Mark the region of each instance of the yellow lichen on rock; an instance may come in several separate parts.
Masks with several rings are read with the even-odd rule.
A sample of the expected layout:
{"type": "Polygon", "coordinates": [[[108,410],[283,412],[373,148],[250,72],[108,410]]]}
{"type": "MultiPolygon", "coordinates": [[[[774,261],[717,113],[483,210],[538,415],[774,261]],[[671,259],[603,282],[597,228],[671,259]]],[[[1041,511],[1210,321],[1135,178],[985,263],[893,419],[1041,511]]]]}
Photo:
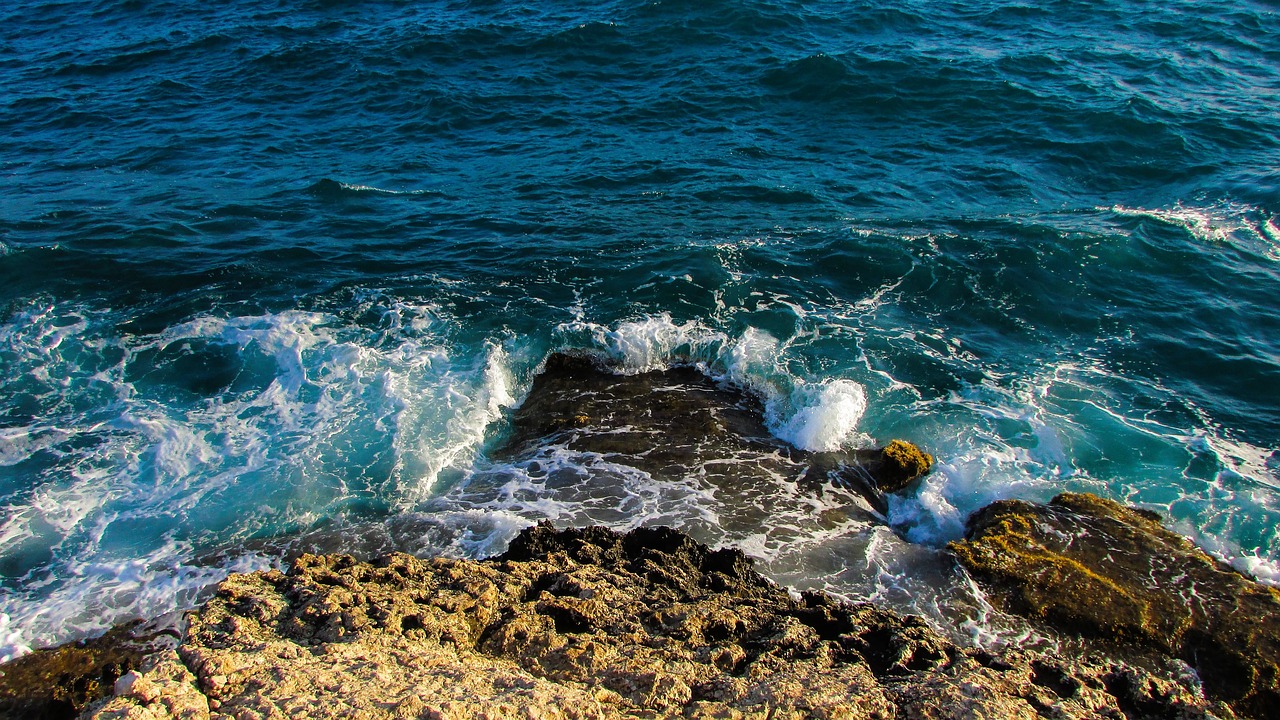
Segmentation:
{"type": "Polygon", "coordinates": [[[1280,596],[1206,555],[1187,539],[1160,526],[1158,514],[1085,493],[1063,493],[1044,505],[1009,500],[993,503],[970,517],[965,538],[948,546],[960,563],[991,590],[991,597],[1012,611],[1046,621],[1060,630],[1126,644],[1138,650],[1178,656],[1194,666],[1209,692],[1247,716],[1266,717],[1280,702],[1280,596]]]}
{"type": "Polygon", "coordinates": [[[934,458],[912,443],[902,440],[895,439],[880,450],[881,460],[875,475],[880,491],[888,493],[897,491],[929,472],[934,464],[934,458]]]}

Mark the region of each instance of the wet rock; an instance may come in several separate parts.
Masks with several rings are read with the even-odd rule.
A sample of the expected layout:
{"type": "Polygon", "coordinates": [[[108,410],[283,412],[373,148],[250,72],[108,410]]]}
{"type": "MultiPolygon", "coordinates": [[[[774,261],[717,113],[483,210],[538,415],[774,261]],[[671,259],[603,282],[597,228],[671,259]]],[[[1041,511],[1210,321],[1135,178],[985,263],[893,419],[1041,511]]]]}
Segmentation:
{"type": "Polygon", "coordinates": [[[894,440],[880,450],[880,457],[871,459],[876,465],[872,472],[877,481],[880,492],[890,493],[899,491],[929,472],[934,462],[933,457],[911,443],[900,440],[894,440]]]}
{"type": "Polygon", "coordinates": [[[1280,592],[1257,583],[1207,556],[1187,539],[1162,527],[1157,514],[1128,507],[1088,494],[1067,493],[1042,506],[1019,501],[1000,501],[971,516],[964,541],[949,546],[963,565],[988,586],[1009,609],[1044,621],[1061,630],[1182,658],[1198,672],[1209,695],[1227,702],[1239,713],[1252,717],[1276,717],[1280,710],[1280,592]]]}
{"type": "Polygon", "coordinates": [[[550,446],[608,457],[610,461],[640,470],[661,481],[696,477],[730,493],[780,481],[797,482],[814,490],[831,481],[852,488],[862,495],[871,509],[883,514],[887,507],[883,494],[901,491],[930,470],[934,459],[909,442],[895,440],[882,449],[860,449],[837,452],[806,452],[774,437],[764,425],[764,409],[759,399],[737,387],[715,381],[693,367],[679,367],[637,374],[615,373],[595,357],[552,353],[512,421],[512,432],[506,443],[491,453],[495,460],[508,461],[533,458],[550,446]]]}
{"type": "Polygon", "coordinates": [[[92,703],[110,695],[117,680],[141,665],[144,658],[173,641],[172,637],[138,620],[115,628],[100,637],[35,651],[0,666],[0,717],[47,719],[73,718],[92,703]]]}
{"type": "Polygon", "coordinates": [[[391,555],[367,564],[342,555],[302,556],[288,573],[270,572],[230,576],[203,608],[192,614],[176,661],[158,661],[117,685],[117,696],[96,711],[95,718],[203,718],[202,707],[210,718],[817,718],[1206,717],[1207,706],[1194,685],[1115,663],[1033,656],[1015,651],[997,655],[955,646],[918,618],[903,617],[869,604],[848,604],[819,593],[792,594],[755,573],[750,560],[734,549],[713,550],[672,529],[652,528],[621,534],[598,527],[560,531],[544,524],[524,530],[503,555],[481,562],[391,555]],[[1144,702],[1144,716],[1129,711],[1144,702]]]}

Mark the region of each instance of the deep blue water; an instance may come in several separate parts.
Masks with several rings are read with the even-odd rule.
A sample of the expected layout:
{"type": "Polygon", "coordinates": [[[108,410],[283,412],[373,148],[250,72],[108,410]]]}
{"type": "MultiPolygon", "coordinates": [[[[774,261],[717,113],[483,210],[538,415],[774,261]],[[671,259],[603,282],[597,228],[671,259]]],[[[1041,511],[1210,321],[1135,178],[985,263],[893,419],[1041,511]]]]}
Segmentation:
{"type": "MultiPolygon", "coordinates": [[[[997,497],[1042,498],[1079,488],[1158,510],[1208,550],[1272,583],[1280,574],[1280,8],[1264,2],[671,2],[667,3],[20,1],[0,12],[0,655],[85,635],[127,618],[187,607],[227,572],[272,563],[271,543],[332,528],[403,528],[390,545],[425,553],[488,555],[530,521],[688,524],[737,512],[698,484],[661,488],[639,476],[617,486],[614,510],[485,456],[543,359],[556,348],[601,351],[634,370],[691,362],[762,395],[778,436],[812,447],[871,444],[905,436],[937,454],[939,470],[889,512],[896,531],[858,529],[858,543],[798,513],[751,536],[702,530],[701,540],[745,545],[780,581],[893,603],[945,623],[952,615],[919,599],[949,582],[938,547],[960,535],[966,514],[997,497]],[[472,479],[510,477],[501,493],[472,479]]],[[[969,607],[958,584],[936,601],[969,607]]]]}

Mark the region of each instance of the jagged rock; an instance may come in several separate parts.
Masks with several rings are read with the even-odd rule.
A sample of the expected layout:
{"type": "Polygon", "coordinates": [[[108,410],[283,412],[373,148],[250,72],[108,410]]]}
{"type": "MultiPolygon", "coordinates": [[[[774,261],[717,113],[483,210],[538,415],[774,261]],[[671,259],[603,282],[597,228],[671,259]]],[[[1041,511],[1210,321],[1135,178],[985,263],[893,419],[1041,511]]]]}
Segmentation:
{"type": "Polygon", "coordinates": [[[1191,682],[1160,678],[1122,664],[1034,656],[1016,651],[995,655],[954,645],[917,618],[903,617],[868,604],[847,604],[818,593],[792,594],[761,577],[737,549],[712,550],[671,529],[655,528],[620,534],[599,527],[558,531],[546,523],[522,531],[504,555],[480,562],[392,555],[368,564],[342,555],[302,556],[289,571],[231,576],[204,607],[191,615],[179,652],[184,668],[162,660],[117,684],[119,695],[90,716],[101,719],[200,718],[262,718],[770,718],[1204,718],[1208,707],[1191,682]]]}
{"type": "Polygon", "coordinates": [[[1020,501],[999,501],[975,513],[969,520],[965,540],[951,544],[950,548],[971,573],[995,590],[1008,609],[1045,621],[1065,631],[1174,655],[1195,667],[1209,695],[1228,702],[1242,715],[1261,718],[1280,716],[1280,593],[1251,580],[1205,554],[1185,538],[1162,527],[1157,513],[1127,507],[1089,494],[1066,493],[1043,506],[1020,501]]]}

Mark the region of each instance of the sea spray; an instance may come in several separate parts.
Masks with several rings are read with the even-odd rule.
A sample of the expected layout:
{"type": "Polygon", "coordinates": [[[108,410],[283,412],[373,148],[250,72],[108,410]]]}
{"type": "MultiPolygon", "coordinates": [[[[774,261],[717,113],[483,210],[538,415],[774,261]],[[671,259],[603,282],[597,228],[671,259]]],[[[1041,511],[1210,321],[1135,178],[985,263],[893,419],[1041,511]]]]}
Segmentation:
{"type": "Polygon", "coordinates": [[[0,517],[0,632],[14,648],[70,639],[190,600],[238,562],[276,562],[296,548],[488,555],[539,516],[565,522],[672,523],[751,550],[780,582],[884,601],[987,641],[998,623],[938,550],[984,502],[1001,497],[1044,500],[1061,489],[1087,490],[1153,510],[1234,566],[1271,578],[1280,553],[1280,409],[1275,390],[1280,373],[1280,258],[1274,170],[1280,135],[1275,22],[1263,7],[1208,0],[1191,5],[928,3],[906,7],[810,3],[511,4],[494,13],[471,4],[199,3],[33,3],[4,13],[0,42],[13,61],[0,64],[0,517]],[[844,451],[903,437],[936,455],[936,471],[889,507],[890,528],[849,512],[852,494],[770,479],[742,488],[724,480],[731,464],[664,485],[615,461],[544,448],[544,460],[494,458],[544,362],[556,350],[598,357],[622,374],[695,368],[717,388],[739,388],[761,405],[765,439],[844,451]],[[138,590],[137,583],[171,588],[170,601],[138,590]]]}

